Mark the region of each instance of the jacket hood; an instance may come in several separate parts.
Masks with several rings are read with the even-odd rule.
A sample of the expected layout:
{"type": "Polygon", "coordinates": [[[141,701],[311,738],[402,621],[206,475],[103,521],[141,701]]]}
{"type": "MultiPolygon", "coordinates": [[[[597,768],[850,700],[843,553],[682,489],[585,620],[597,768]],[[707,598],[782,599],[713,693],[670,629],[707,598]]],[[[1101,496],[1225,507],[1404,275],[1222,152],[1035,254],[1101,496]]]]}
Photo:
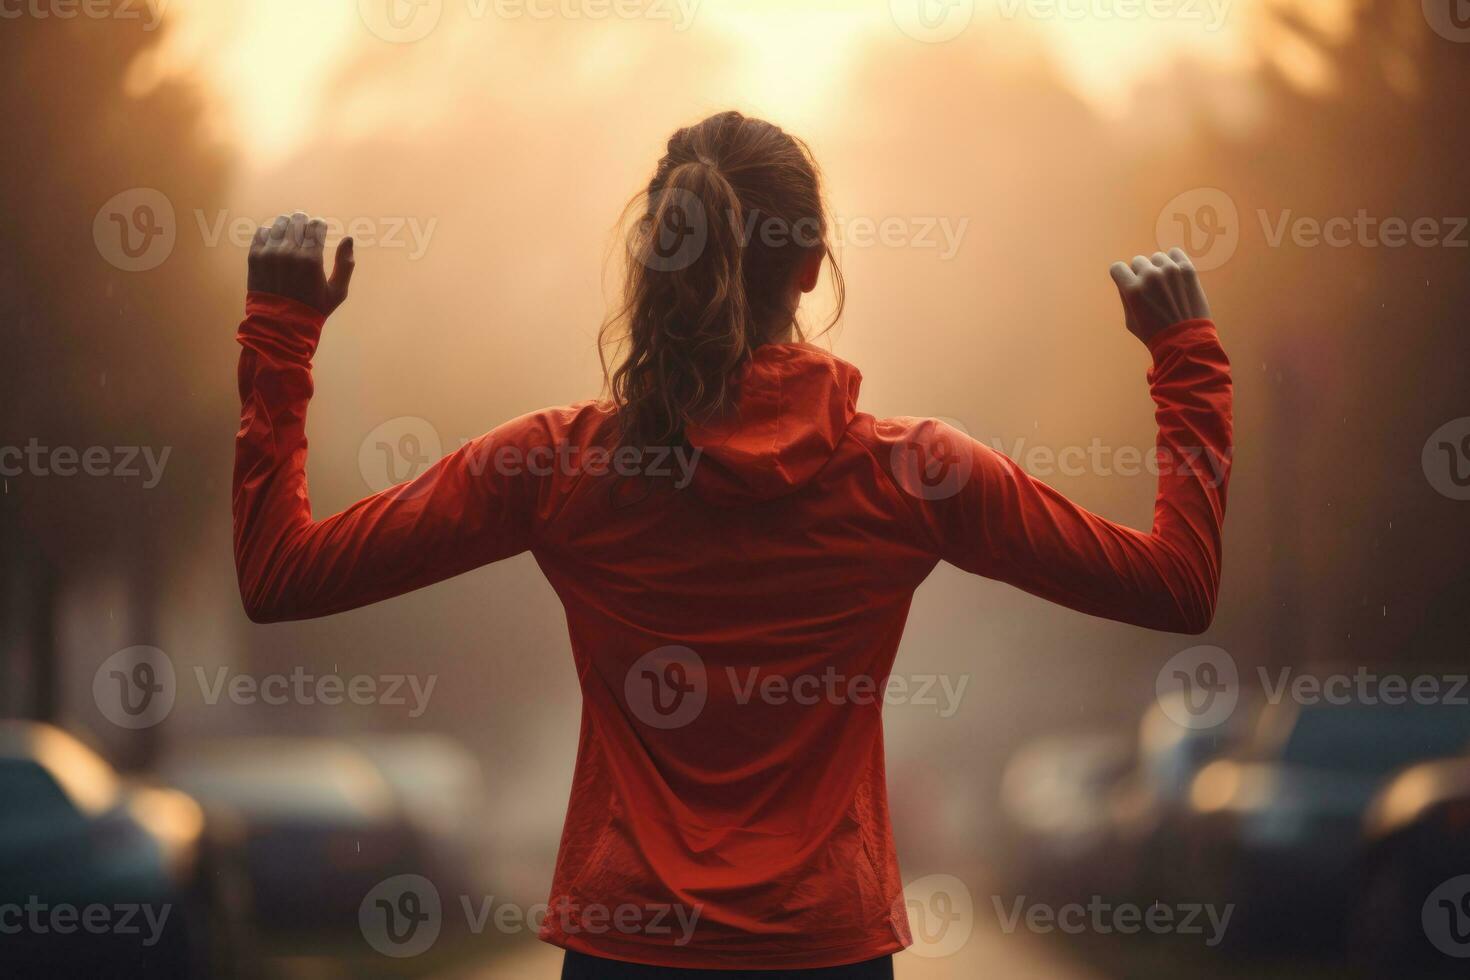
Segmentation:
{"type": "Polygon", "coordinates": [[[723,418],[703,425],[686,427],[686,439],[700,452],[692,481],[695,490],[709,502],[730,505],[773,499],[791,493],[806,484],[829,460],[853,420],[862,375],[855,367],[809,344],[769,344],[758,347],[737,381],[736,409],[723,418]]]}

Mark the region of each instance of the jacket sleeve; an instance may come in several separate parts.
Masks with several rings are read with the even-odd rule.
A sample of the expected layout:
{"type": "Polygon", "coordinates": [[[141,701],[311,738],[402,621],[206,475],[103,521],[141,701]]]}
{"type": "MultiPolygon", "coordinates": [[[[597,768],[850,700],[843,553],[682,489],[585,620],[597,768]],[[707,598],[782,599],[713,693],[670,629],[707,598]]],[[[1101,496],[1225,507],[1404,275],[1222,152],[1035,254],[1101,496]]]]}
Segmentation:
{"type": "Polygon", "coordinates": [[[238,371],[241,411],[233,478],[234,547],[239,585],[247,616],[259,623],[324,616],[398,595],[528,549],[539,480],[521,470],[515,476],[499,476],[492,457],[503,444],[545,440],[532,415],[500,427],[444,457],[417,478],[361,500],[334,517],[313,521],[306,480],[306,409],[313,390],[311,363],[325,317],[308,306],[274,295],[251,292],[237,338],[243,349],[238,371]]]}
{"type": "Polygon", "coordinates": [[[1146,533],[1094,515],[1027,473],[1006,456],[932,419],[914,426],[902,437],[930,462],[948,456],[953,492],[947,493],[943,480],[907,481],[932,547],[942,559],[1079,611],[1148,628],[1185,633],[1202,633],[1213,620],[1221,573],[1222,529],[1233,446],[1231,369],[1211,320],[1188,320],[1165,329],[1148,344],[1154,362],[1148,376],[1158,429],[1155,460],[1159,474],[1152,531],[1146,533]]]}

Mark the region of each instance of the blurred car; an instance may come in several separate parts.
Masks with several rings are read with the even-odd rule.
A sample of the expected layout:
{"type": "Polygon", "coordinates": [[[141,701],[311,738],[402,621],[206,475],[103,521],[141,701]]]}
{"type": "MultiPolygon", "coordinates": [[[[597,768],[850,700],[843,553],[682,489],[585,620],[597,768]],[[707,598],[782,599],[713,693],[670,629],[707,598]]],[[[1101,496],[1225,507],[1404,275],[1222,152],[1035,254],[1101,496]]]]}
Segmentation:
{"type": "Polygon", "coordinates": [[[240,827],[243,866],[250,897],[251,921],[259,932],[276,936],[343,933],[356,928],[358,906],[364,895],[385,876],[419,870],[410,866],[410,830],[382,773],[358,750],[338,740],[270,736],[193,743],[167,758],[160,768],[169,781],[190,793],[213,819],[232,822],[240,827]]]}
{"type": "Polygon", "coordinates": [[[482,894],[490,887],[492,827],[486,819],[488,792],[479,762],[460,742],[440,734],[355,735],[350,742],[372,762],[392,790],[401,815],[412,829],[413,863],[445,893],[482,894]]]}
{"type": "Polygon", "coordinates": [[[483,846],[483,785],[477,763],[459,744],[441,736],[365,736],[352,739],[262,736],[195,743],[167,759],[162,768],[171,781],[192,793],[210,813],[239,823],[244,841],[243,861],[251,895],[252,919],[264,938],[283,939],[294,945],[313,937],[331,941],[358,930],[358,910],[363,897],[382,880],[400,874],[424,875],[443,895],[476,894],[483,889],[487,863],[483,846]]]}
{"type": "Polygon", "coordinates": [[[1209,764],[1194,779],[1190,792],[1191,819],[1186,823],[1185,874],[1194,887],[1196,899],[1235,904],[1232,939],[1275,942],[1332,941],[1349,908],[1364,813],[1385,779],[1398,769],[1423,760],[1457,754],[1470,742],[1470,710],[1447,705],[1329,704],[1299,705],[1282,701],[1265,707],[1254,737],[1241,752],[1209,764]]]}
{"type": "Polygon", "coordinates": [[[1008,871],[1033,890],[1050,890],[1069,895],[1093,886],[1109,835],[1107,798],[1117,781],[1133,763],[1134,745],[1127,737],[1107,734],[1044,737],[1024,746],[1016,752],[1004,770],[1001,786],[1001,805],[1013,837],[1014,866],[1008,871]]]}
{"type": "Polygon", "coordinates": [[[1180,879],[1185,827],[1191,814],[1190,791],[1197,774],[1209,763],[1238,747],[1248,733],[1249,711],[1237,710],[1223,723],[1207,728],[1190,728],[1173,720],[1189,716],[1182,706],[1183,693],[1170,695],[1182,705],[1177,711],[1167,698],[1155,701],[1141,718],[1135,766],[1114,784],[1107,800],[1109,842],[1106,848],[1103,889],[1108,894],[1150,901],[1165,895],[1188,898],[1189,882],[1180,879]]]}
{"type": "Polygon", "coordinates": [[[1419,764],[1400,772],[1379,791],[1364,818],[1364,848],[1359,867],[1358,902],[1353,921],[1359,957],[1375,966],[1381,975],[1457,975],[1465,973],[1465,956],[1470,955],[1470,841],[1470,757],[1419,764]]]}
{"type": "Polygon", "coordinates": [[[202,874],[204,821],[200,807],[182,792],[125,781],[105,760],[74,736],[46,723],[0,720],[0,870],[0,920],[5,976],[184,977],[208,973],[208,881],[202,874]]]}

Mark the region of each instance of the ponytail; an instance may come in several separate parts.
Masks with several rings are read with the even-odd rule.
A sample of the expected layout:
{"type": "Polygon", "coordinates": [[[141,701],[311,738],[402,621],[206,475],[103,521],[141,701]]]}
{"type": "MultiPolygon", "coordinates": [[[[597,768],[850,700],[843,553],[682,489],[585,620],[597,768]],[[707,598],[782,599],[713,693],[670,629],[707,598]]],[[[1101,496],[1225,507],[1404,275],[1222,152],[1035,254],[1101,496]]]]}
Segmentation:
{"type": "Polygon", "coordinates": [[[617,368],[608,374],[608,386],[619,416],[622,444],[642,447],[682,445],[686,426],[721,416],[734,406],[739,372],[759,345],[794,322],[794,309],[788,308],[790,284],[802,256],[819,247],[828,255],[817,173],[804,146],[775,126],[728,111],[676,132],[646,191],[629,209],[642,205],[628,232],[623,306],[602,328],[604,371],[609,334],[615,325],[624,328],[617,340],[627,347],[617,368]],[[754,230],[772,222],[787,229],[816,228],[820,234],[772,242],[754,230]]]}

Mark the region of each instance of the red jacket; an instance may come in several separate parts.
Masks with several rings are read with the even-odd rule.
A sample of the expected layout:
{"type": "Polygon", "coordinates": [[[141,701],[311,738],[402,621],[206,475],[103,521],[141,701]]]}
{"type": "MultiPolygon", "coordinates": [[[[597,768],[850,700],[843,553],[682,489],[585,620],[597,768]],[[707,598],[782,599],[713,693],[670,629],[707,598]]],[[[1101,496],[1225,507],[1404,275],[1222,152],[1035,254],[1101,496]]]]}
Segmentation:
{"type": "Polygon", "coordinates": [[[240,587],[249,617],[262,622],[322,616],[379,601],[529,549],[564,604],[584,704],[576,771],[542,939],[594,955],[677,968],[815,968],[877,958],[911,943],[886,801],[881,701],[914,591],[941,559],[1087,613],[1158,629],[1194,633],[1210,624],[1217,594],[1231,434],[1230,368],[1210,320],[1184,321],[1153,338],[1151,380],[1163,464],[1152,533],[1122,527],[1077,507],[999,453],[934,420],[873,418],[856,410],[860,374],[854,367],[812,346],[786,343],[759,348],[740,382],[738,415],[686,433],[696,458],[686,487],[677,456],[663,460],[674,477],[652,482],[616,476],[658,462],[605,456],[615,443],[611,413],[594,401],[537,412],[504,424],[439,461],[420,477],[314,522],[306,489],[305,415],[312,388],[310,363],[324,319],[316,311],[278,296],[251,294],[239,333],[242,412],[234,479],[235,546],[240,587]]]}

